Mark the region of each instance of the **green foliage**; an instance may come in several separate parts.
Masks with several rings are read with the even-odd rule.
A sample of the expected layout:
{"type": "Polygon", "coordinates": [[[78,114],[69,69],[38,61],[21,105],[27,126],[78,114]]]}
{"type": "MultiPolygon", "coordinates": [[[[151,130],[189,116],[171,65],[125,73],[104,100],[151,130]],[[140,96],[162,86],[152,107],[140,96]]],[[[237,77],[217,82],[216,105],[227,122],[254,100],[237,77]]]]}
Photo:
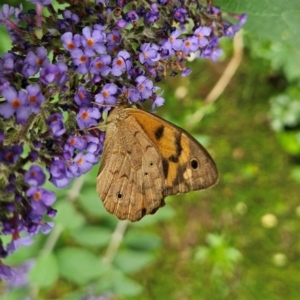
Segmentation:
{"type": "Polygon", "coordinates": [[[66,247],[58,251],[57,258],[61,276],[71,282],[75,283],[79,285],[84,285],[99,277],[105,270],[105,265],[101,261],[98,256],[92,253],[91,251],[83,249],[72,247],[66,247]]]}
{"type": "Polygon", "coordinates": [[[36,261],[34,266],[30,271],[29,276],[29,280],[33,286],[37,286],[42,288],[45,287],[49,287],[53,286],[58,279],[59,275],[58,268],[58,262],[56,256],[52,253],[48,253],[44,252],[44,253],[39,254],[36,261]]]}
{"type": "Polygon", "coordinates": [[[244,29],[251,34],[254,40],[258,38],[262,40],[269,40],[276,43],[287,44],[295,48],[300,48],[300,42],[298,35],[300,12],[300,4],[298,0],[292,0],[288,2],[277,0],[271,0],[269,1],[263,0],[239,1],[233,0],[217,0],[213,2],[227,12],[242,13],[248,13],[248,19],[244,29]]]}
{"type": "Polygon", "coordinates": [[[212,266],[212,276],[218,277],[224,275],[231,275],[234,269],[235,265],[241,260],[242,256],[240,252],[236,249],[228,245],[226,240],[221,236],[214,234],[208,234],[206,239],[208,246],[202,246],[197,248],[196,251],[195,259],[200,261],[202,263],[207,263],[212,266]]]}

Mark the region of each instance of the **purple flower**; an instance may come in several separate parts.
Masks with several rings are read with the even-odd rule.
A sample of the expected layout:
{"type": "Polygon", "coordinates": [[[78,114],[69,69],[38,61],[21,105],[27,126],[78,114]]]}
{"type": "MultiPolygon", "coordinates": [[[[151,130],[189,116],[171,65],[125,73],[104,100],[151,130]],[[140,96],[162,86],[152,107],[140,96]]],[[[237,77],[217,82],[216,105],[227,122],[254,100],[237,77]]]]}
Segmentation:
{"type": "Polygon", "coordinates": [[[29,116],[30,112],[30,108],[28,106],[28,94],[23,91],[21,91],[17,92],[13,87],[9,86],[4,90],[2,92],[2,96],[8,101],[0,105],[0,115],[1,115],[6,119],[10,118],[15,112],[17,117],[17,122],[21,124],[24,124],[29,116]]]}
{"type": "Polygon", "coordinates": [[[67,20],[69,19],[72,20],[72,23],[75,24],[79,23],[80,19],[78,15],[74,13],[73,13],[69,10],[64,10],[62,14],[63,14],[64,19],[67,20]]]}
{"type": "MultiPolygon", "coordinates": [[[[163,105],[165,101],[165,100],[162,96],[161,98],[162,93],[164,92],[161,92],[161,94],[153,94],[152,98],[153,100],[152,107],[152,111],[154,111],[155,107],[158,107],[163,105]]],[[[153,90],[153,92],[155,92],[159,89],[158,87],[154,87],[153,90]]]]}
{"type": "Polygon", "coordinates": [[[52,132],[55,137],[58,137],[64,134],[66,130],[65,126],[63,122],[63,117],[61,113],[54,113],[48,118],[46,123],[50,128],[52,132]]]}
{"type": "Polygon", "coordinates": [[[33,150],[29,153],[28,157],[31,162],[35,162],[39,157],[39,152],[35,150],[33,150]]]}
{"type": "MultiPolygon", "coordinates": [[[[47,234],[53,229],[54,225],[54,223],[52,222],[41,222],[38,224],[34,224],[36,225],[32,227],[30,232],[30,236],[33,236],[39,233],[40,231],[43,234],[47,234]]],[[[49,207],[47,207],[47,212],[49,209],[49,207]]],[[[48,212],[47,215],[49,216],[48,212]]]]}
{"type": "Polygon", "coordinates": [[[26,89],[28,93],[28,102],[31,108],[31,111],[37,114],[40,110],[40,108],[41,104],[45,101],[45,97],[44,96],[41,92],[40,90],[40,86],[37,84],[27,85],[26,89]]]}
{"type": "Polygon", "coordinates": [[[184,68],[181,72],[181,76],[184,77],[185,77],[191,74],[192,70],[189,68],[184,68]]]}
{"type": "Polygon", "coordinates": [[[7,250],[9,254],[11,254],[18,250],[19,246],[27,246],[31,245],[34,241],[33,241],[31,236],[25,236],[23,237],[13,238],[11,242],[8,245],[7,243],[6,250],[7,250]]]}
{"type": "Polygon", "coordinates": [[[15,274],[15,273],[9,266],[5,265],[0,261],[0,278],[4,279],[5,280],[10,280],[14,278],[15,274]]]}
{"type": "Polygon", "coordinates": [[[202,27],[201,26],[197,28],[194,33],[194,36],[197,37],[198,41],[198,44],[200,48],[202,48],[206,46],[209,42],[207,38],[205,37],[209,37],[212,31],[211,28],[206,26],[202,27]]]}
{"type": "Polygon", "coordinates": [[[122,40],[122,37],[119,31],[115,29],[113,30],[109,33],[107,35],[107,41],[108,45],[111,45],[116,46],[120,44],[122,40]]]}
{"type": "Polygon", "coordinates": [[[128,23],[124,20],[123,19],[119,19],[116,24],[116,26],[120,28],[121,29],[126,27],[128,23]]]}
{"type": "Polygon", "coordinates": [[[90,63],[90,59],[83,51],[79,49],[75,49],[75,50],[71,52],[71,53],[73,60],[74,65],[78,67],[77,70],[78,73],[83,75],[87,73],[88,72],[88,68],[90,63]]]}
{"type": "Polygon", "coordinates": [[[68,171],[66,163],[64,160],[57,159],[57,160],[52,161],[52,162],[48,171],[49,171],[50,175],[51,175],[49,180],[57,187],[59,188],[63,188],[68,186],[70,182],[70,178],[71,180],[73,178],[72,174],[68,171]]]}
{"type": "Polygon", "coordinates": [[[113,83],[109,84],[105,84],[101,91],[101,92],[95,95],[95,100],[97,103],[104,104],[116,104],[117,100],[116,96],[115,96],[118,90],[118,87],[113,83]]]}
{"type": "Polygon", "coordinates": [[[56,200],[56,196],[54,192],[50,191],[37,187],[30,187],[26,192],[26,194],[30,200],[32,211],[33,216],[40,216],[44,215],[47,211],[47,207],[52,205],[55,201],[56,200]]]}
{"type": "Polygon", "coordinates": [[[138,20],[139,18],[138,13],[137,15],[136,11],[132,10],[130,11],[126,13],[125,12],[124,19],[125,21],[129,22],[133,22],[138,20]]]}
{"type": "Polygon", "coordinates": [[[141,52],[139,55],[139,59],[142,64],[146,63],[151,66],[153,66],[155,61],[156,60],[160,58],[157,51],[157,45],[152,45],[149,43],[145,43],[141,45],[140,50],[141,48],[141,52]]]}
{"type": "Polygon", "coordinates": [[[97,52],[98,54],[102,54],[106,52],[106,48],[104,44],[105,40],[105,33],[99,30],[93,30],[89,27],[87,26],[83,28],[82,32],[83,36],[81,37],[82,41],[82,44],[85,48],[85,54],[90,57],[94,56],[97,52]]]}
{"type": "Polygon", "coordinates": [[[98,108],[94,107],[92,108],[80,108],[80,110],[76,117],[77,123],[80,129],[83,129],[88,128],[92,126],[96,126],[98,123],[98,121],[97,121],[101,116],[101,114],[98,108]]]}
{"type": "Polygon", "coordinates": [[[70,135],[67,141],[64,145],[64,158],[67,160],[71,159],[71,157],[73,157],[75,149],[76,150],[82,151],[85,150],[87,146],[87,142],[81,137],[75,136],[72,135],[71,137],[70,135]]]}
{"type": "Polygon", "coordinates": [[[24,61],[24,66],[22,70],[22,74],[27,78],[36,74],[37,74],[40,69],[40,68],[45,67],[50,64],[49,58],[47,56],[47,52],[46,48],[42,47],[38,47],[36,51],[36,55],[33,51],[28,52],[28,53],[24,61]]]}
{"type": "Polygon", "coordinates": [[[7,164],[8,165],[13,165],[18,159],[23,152],[23,147],[19,145],[13,145],[15,146],[5,148],[0,150],[0,162],[3,162],[7,164]]]}
{"type": "Polygon", "coordinates": [[[128,2],[128,0],[117,0],[117,6],[122,7],[124,7],[128,2]]]}
{"type": "Polygon", "coordinates": [[[11,6],[7,5],[9,4],[4,4],[2,8],[2,10],[0,14],[0,24],[3,25],[4,25],[6,20],[9,20],[12,15],[14,15],[15,11],[15,8],[11,6]]]}
{"type": "Polygon", "coordinates": [[[134,88],[129,88],[123,87],[122,90],[123,93],[125,94],[126,98],[132,102],[136,102],[140,100],[141,100],[141,96],[140,92],[136,89],[134,88]]]}
{"type": "Polygon", "coordinates": [[[87,141],[82,138],[83,137],[73,136],[69,136],[68,141],[67,139],[67,144],[68,144],[72,147],[73,147],[78,150],[83,151],[85,148],[86,150],[87,141]]]}
{"type": "Polygon", "coordinates": [[[81,37],[79,34],[75,34],[74,37],[72,32],[65,32],[61,37],[61,39],[63,43],[63,47],[70,52],[74,50],[79,48],[81,45],[81,37]]]}
{"type": "Polygon", "coordinates": [[[100,74],[105,77],[106,76],[110,73],[111,69],[112,68],[108,66],[111,64],[111,57],[108,55],[101,55],[101,56],[96,58],[91,62],[90,71],[93,74],[100,74]]]}
{"type": "Polygon", "coordinates": [[[2,93],[3,90],[10,86],[10,85],[9,81],[4,78],[1,78],[0,76],[0,92],[2,93]]]}
{"type": "Polygon", "coordinates": [[[46,179],[46,177],[41,167],[37,165],[32,165],[29,170],[25,173],[24,177],[24,181],[33,186],[40,186],[44,184],[46,179]]]}
{"type": "Polygon", "coordinates": [[[130,78],[135,79],[140,76],[145,74],[145,71],[140,68],[141,67],[135,66],[131,68],[128,73],[130,77],[130,78]]]}
{"type": "Polygon", "coordinates": [[[6,53],[1,56],[0,65],[0,69],[3,74],[9,74],[13,72],[14,68],[14,62],[15,58],[13,54],[11,53],[6,53]]]}
{"type": "Polygon", "coordinates": [[[149,10],[151,11],[148,11],[145,15],[144,19],[146,24],[150,25],[151,24],[155,22],[155,21],[159,19],[160,14],[159,12],[154,10],[149,10]]]}
{"type": "Polygon", "coordinates": [[[140,76],[136,79],[137,85],[138,86],[136,86],[141,95],[142,99],[148,99],[152,94],[153,82],[145,77],[146,76],[140,76]]]}
{"type": "Polygon", "coordinates": [[[173,15],[175,20],[181,23],[182,23],[186,20],[186,16],[187,12],[186,9],[182,8],[174,7],[173,11],[174,15],[173,15]]]}
{"type": "Polygon", "coordinates": [[[45,67],[43,67],[40,73],[40,81],[45,84],[47,85],[53,82],[56,82],[57,78],[61,76],[61,71],[58,65],[50,64],[45,67]]]}
{"type": "Polygon", "coordinates": [[[164,53],[160,55],[163,57],[168,57],[174,55],[174,50],[176,51],[181,50],[183,44],[183,40],[179,39],[176,38],[179,37],[181,33],[180,30],[177,29],[173,31],[168,39],[164,42],[163,43],[161,48],[164,50],[164,53]]]}
{"type": "Polygon", "coordinates": [[[105,133],[100,131],[99,138],[91,135],[86,135],[82,136],[82,139],[87,142],[87,145],[85,149],[86,151],[95,155],[98,156],[101,154],[103,147],[105,137],[105,133]]]}
{"type": "Polygon", "coordinates": [[[11,289],[18,287],[27,286],[29,282],[28,279],[28,273],[32,268],[35,262],[33,261],[35,260],[27,260],[26,262],[19,266],[14,268],[15,275],[7,284],[7,286],[11,289]]]}
{"type": "Polygon", "coordinates": [[[72,173],[75,177],[77,177],[87,172],[92,168],[94,164],[98,163],[98,159],[94,154],[88,153],[85,154],[81,152],[79,153],[78,153],[74,159],[73,163],[69,166],[69,168],[72,173]]]}
{"type": "Polygon", "coordinates": [[[111,72],[114,76],[118,76],[122,75],[123,70],[124,71],[128,72],[130,69],[132,65],[131,61],[130,60],[130,54],[125,50],[123,50],[118,53],[117,57],[113,60],[112,64],[112,68],[111,72]]]}
{"type": "Polygon", "coordinates": [[[84,86],[80,84],[78,88],[78,90],[74,97],[75,102],[79,107],[83,106],[87,106],[91,104],[91,93],[85,90],[84,86]]]}
{"type": "Polygon", "coordinates": [[[186,54],[190,54],[189,53],[197,51],[199,47],[198,44],[198,39],[195,37],[191,37],[187,38],[184,42],[182,47],[182,51],[186,54]]]}

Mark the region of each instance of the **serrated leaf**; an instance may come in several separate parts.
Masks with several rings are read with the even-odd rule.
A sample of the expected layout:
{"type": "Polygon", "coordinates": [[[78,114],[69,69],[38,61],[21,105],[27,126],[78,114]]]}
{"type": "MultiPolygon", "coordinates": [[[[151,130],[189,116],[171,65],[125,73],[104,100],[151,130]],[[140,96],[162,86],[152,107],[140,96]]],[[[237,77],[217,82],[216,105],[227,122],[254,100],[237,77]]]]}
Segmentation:
{"type": "Polygon", "coordinates": [[[62,228],[72,229],[77,228],[81,226],[85,223],[85,219],[84,218],[81,214],[77,212],[71,202],[67,201],[60,201],[54,205],[54,208],[57,209],[57,214],[55,218],[56,223],[64,227],[62,228]]]}
{"type": "Polygon", "coordinates": [[[42,252],[37,258],[34,267],[30,270],[29,275],[29,279],[32,284],[39,287],[50,287],[54,285],[54,284],[58,278],[58,273],[59,275],[58,268],[57,259],[53,253],[46,253],[42,252]]]}
{"type": "Polygon", "coordinates": [[[85,226],[85,227],[72,230],[71,235],[76,242],[84,246],[104,247],[107,246],[111,238],[112,232],[109,230],[105,228],[98,226],[85,226]]]}
{"type": "Polygon", "coordinates": [[[119,269],[128,274],[133,273],[139,271],[144,267],[151,263],[154,258],[153,254],[151,254],[147,252],[136,251],[124,250],[120,250],[116,255],[115,259],[114,260],[114,265],[116,265],[119,269]]]}
{"type": "Polygon", "coordinates": [[[91,252],[87,250],[79,248],[73,248],[69,247],[63,249],[58,252],[57,257],[59,263],[59,267],[60,273],[64,278],[74,283],[81,285],[86,284],[97,278],[102,274],[107,271],[108,267],[101,262],[101,257],[97,256],[91,252]]]}

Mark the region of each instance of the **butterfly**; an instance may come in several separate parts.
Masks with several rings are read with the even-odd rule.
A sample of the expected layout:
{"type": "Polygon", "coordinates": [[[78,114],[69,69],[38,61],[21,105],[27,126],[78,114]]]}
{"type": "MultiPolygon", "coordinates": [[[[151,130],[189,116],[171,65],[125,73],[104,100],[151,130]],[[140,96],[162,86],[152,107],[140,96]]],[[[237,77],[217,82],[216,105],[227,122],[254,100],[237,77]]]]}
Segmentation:
{"type": "Polygon", "coordinates": [[[121,220],[137,221],[148,214],[153,214],[161,207],[165,205],[164,198],[167,196],[197,190],[205,189],[214,185],[218,179],[218,171],[215,163],[204,147],[183,129],[155,115],[120,103],[108,114],[106,135],[100,169],[97,178],[97,191],[107,211],[113,214],[121,220]]]}

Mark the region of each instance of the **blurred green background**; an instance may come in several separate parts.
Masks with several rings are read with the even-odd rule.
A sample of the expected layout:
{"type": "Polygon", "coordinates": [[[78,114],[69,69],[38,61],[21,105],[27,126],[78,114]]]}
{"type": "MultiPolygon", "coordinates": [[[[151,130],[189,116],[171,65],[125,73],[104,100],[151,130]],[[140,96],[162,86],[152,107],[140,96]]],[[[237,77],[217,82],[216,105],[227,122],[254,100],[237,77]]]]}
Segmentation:
{"type": "MultiPolygon", "coordinates": [[[[32,247],[23,247],[4,262],[16,266],[29,261],[32,266],[25,285],[12,288],[5,283],[1,284],[2,299],[66,299],[186,300],[227,299],[247,300],[258,299],[300,299],[300,203],[299,199],[300,163],[300,40],[299,36],[300,4],[298,0],[286,2],[282,1],[214,1],[225,11],[250,14],[242,35],[237,38],[234,47],[231,39],[223,39],[224,55],[219,63],[200,60],[189,63],[194,72],[187,78],[171,77],[163,83],[165,105],[157,110],[157,114],[187,130],[203,143],[215,159],[220,173],[219,183],[213,189],[166,198],[167,205],[152,216],[148,216],[138,223],[119,222],[105,211],[95,189],[95,182],[98,166],[85,176],[73,182],[68,190],[57,190],[58,200],[55,205],[58,213],[54,220],[57,225],[48,236],[37,236],[32,247]],[[229,82],[217,90],[221,94],[217,97],[207,98],[218,82],[231,64],[238,66],[237,70],[231,69],[232,77],[224,76],[229,82]],[[92,298],[100,294],[102,298],[92,298]]],[[[10,48],[7,43],[2,43],[2,53],[10,48]]]]}

